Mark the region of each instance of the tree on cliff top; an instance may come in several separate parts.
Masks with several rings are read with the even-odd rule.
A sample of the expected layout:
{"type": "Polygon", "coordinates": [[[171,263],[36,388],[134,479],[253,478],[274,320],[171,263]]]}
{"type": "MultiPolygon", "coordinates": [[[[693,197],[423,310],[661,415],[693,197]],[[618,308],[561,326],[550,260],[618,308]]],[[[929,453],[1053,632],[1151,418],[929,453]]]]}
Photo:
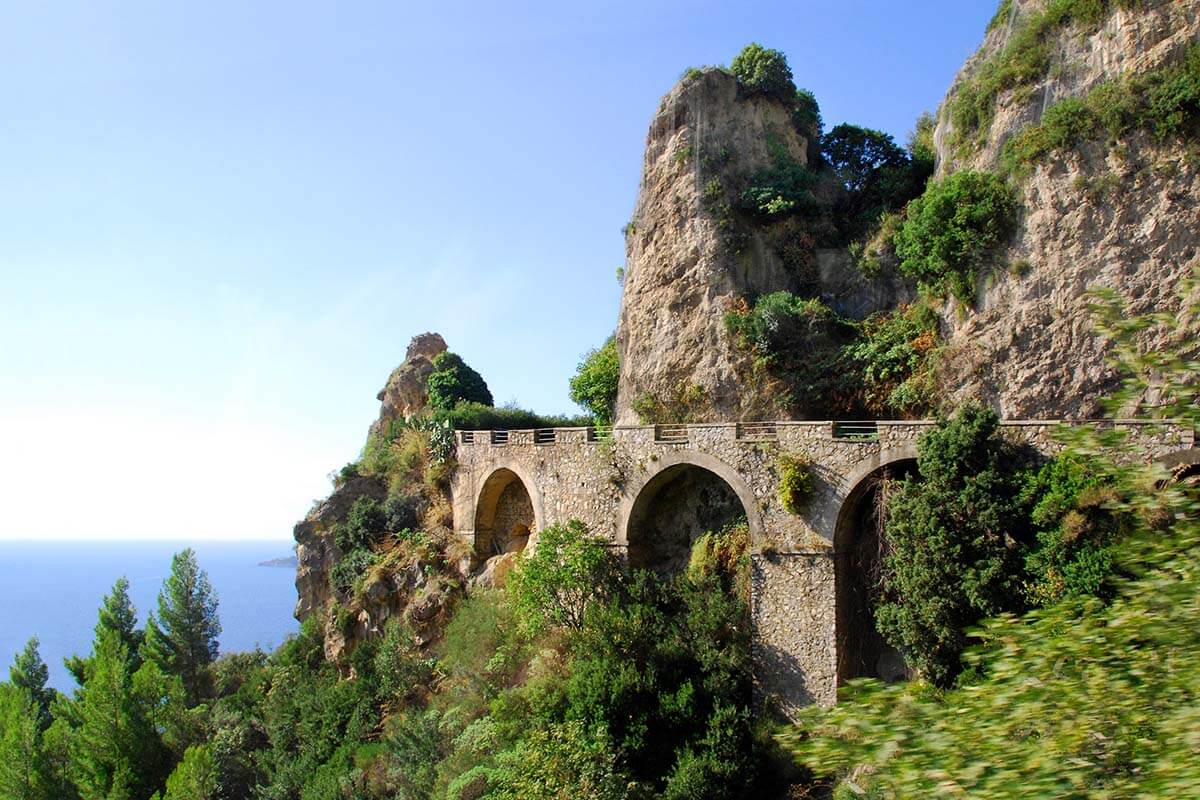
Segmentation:
{"type": "Polygon", "coordinates": [[[783,53],[777,50],[765,48],[757,43],[750,43],[731,62],[731,70],[741,83],[749,89],[775,98],[790,105],[796,98],[796,91],[791,70],[783,53]]]}
{"type": "Polygon", "coordinates": [[[427,385],[430,407],[439,410],[452,410],[459,401],[478,403],[489,407],[493,405],[493,397],[481,375],[465,363],[459,355],[449,351],[444,351],[433,358],[432,363],[434,370],[427,379],[427,385]]]}

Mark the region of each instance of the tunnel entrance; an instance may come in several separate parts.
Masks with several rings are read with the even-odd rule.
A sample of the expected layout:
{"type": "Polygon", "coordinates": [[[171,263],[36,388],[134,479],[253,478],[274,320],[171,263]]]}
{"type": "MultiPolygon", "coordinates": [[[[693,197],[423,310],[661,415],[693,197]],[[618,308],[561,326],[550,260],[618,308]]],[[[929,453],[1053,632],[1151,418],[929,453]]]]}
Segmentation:
{"type": "Polygon", "coordinates": [[[703,467],[685,463],[667,467],[652,478],[638,494],[629,517],[627,532],[629,566],[650,569],[663,574],[674,574],[686,569],[693,543],[706,532],[719,530],[733,522],[747,519],[747,512],[734,489],[717,474],[703,467]]]}
{"type": "Polygon", "coordinates": [[[512,470],[501,468],[492,473],[485,482],[477,504],[475,524],[475,548],[477,556],[484,559],[524,549],[535,526],[535,515],[530,495],[522,480],[512,470]]]}
{"type": "Polygon", "coordinates": [[[916,474],[916,460],[904,459],[884,465],[865,477],[852,489],[840,511],[834,538],[836,609],[836,641],[838,686],[854,678],[871,677],[890,682],[909,679],[911,673],[901,653],[883,639],[876,628],[875,609],[881,597],[882,562],[886,554],[886,541],[883,535],[887,502],[898,481],[916,474]]]}

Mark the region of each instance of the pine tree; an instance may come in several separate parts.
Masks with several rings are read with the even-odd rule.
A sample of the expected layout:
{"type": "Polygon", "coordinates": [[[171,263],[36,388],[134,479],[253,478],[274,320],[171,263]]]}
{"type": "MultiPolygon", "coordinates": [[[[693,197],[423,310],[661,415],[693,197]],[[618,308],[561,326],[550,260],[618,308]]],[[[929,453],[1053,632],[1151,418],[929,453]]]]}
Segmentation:
{"type": "Polygon", "coordinates": [[[39,733],[45,730],[51,722],[50,707],[57,693],[54,689],[46,687],[49,675],[47,666],[39,655],[39,639],[35,636],[30,638],[22,652],[17,655],[10,670],[10,681],[15,686],[26,691],[36,705],[38,727],[39,733]]]}
{"type": "Polygon", "coordinates": [[[171,575],[165,580],[159,596],[157,617],[151,613],[146,628],[142,657],[152,661],[168,674],[178,676],[183,683],[189,707],[198,703],[208,695],[209,666],[218,656],[218,637],[221,628],[217,614],[218,601],[206,573],[198,567],[194,551],[189,548],[173,556],[171,575]]]}
{"type": "Polygon", "coordinates": [[[217,774],[213,759],[208,746],[201,745],[188,748],[182,760],[168,779],[162,800],[211,800],[216,796],[217,782],[217,774]]]}
{"type": "Polygon", "coordinates": [[[115,800],[120,797],[135,800],[146,797],[161,784],[164,773],[170,766],[170,759],[153,722],[154,698],[143,698],[138,693],[128,667],[130,657],[126,646],[114,630],[104,630],[95,644],[89,679],[77,692],[74,700],[64,704],[64,717],[72,720],[73,726],[66,736],[72,778],[84,800],[115,800]]]}
{"type": "Polygon", "coordinates": [[[44,761],[41,750],[42,717],[43,711],[29,690],[16,684],[0,684],[0,798],[7,800],[52,800],[53,796],[45,779],[44,761]]]}
{"type": "MultiPolygon", "coordinates": [[[[141,661],[139,652],[144,636],[144,632],[136,627],[137,614],[128,594],[129,581],[123,577],[116,581],[110,594],[106,596],[99,611],[97,624],[94,629],[96,642],[100,639],[104,631],[110,631],[116,634],[125,645],[130,656],[129,671],[134,672],[140,667],[141,661]]],[[[86,683],[93,657],[71,656],[63,661],[79,685],[86,683]]]]}

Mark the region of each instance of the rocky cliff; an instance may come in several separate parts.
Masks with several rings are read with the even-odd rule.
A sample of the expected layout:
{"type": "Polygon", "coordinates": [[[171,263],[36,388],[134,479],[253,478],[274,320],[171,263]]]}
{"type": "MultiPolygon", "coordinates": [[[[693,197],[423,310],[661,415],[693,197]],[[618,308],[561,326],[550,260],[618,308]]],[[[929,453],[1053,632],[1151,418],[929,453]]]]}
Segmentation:
{"type": "MultiPolygon", "coordinates": [[[[746,295],[793,286],[795,273],[763,233],[738,241],[732,206],[747,176],[770,168],[779,156],[806,165],[811,131],[807,137],[794,123],[791,108],[774,98],[746,92],[732,75],[716,68],[690,73],[662,100],[649,128],[637,204],[626,230],[627,258],[617,340],[622,368],[616,410],[616,424],[638,424],[638,403],[674,404],[679,415],[698,420],[735,418],[743,413],[744,384],[751,365],[735,356],[722,321],[731,304],[746,295]]],[[[786,238],[786,232],[775,232],[775,238],[786,238]]]]}
{"type": "Polygon", "coordinates": [[[326,657],[348,669],[347,655],[358,641],[379,635],[390,618],[402,621],[420,647],[437,638],[455,593],[464,585],[471,563],[468,553],[462,553],[451,531],[450,505],[444,480],[445,461],[430,454],[430,431],[417,419],[428,405],[427,382],[434,356],[447,350],[444,339],[434,332],[415,336],[407,349],[405,361],[393,371],[379,396],[380,416],[371,425],[363,458],[345,467],[335,479],[333,491],[295,526],[297,604],[294,615],[302,621],[314,615],[323,622],[326,657]]]}
{"type": "MultiPolygon", "coordinates": [[[[919,415],[972,396],[993,405],[1007,418],[1087,417],[1099,414],[1098,398],[1115,387],[1088,307],[1090,288],[1114,288],[1138,311],[1175,308],[1175,289],[1197,262],[1200,153],[1194,126],[1165,136],[1126,95],[1150,91],[1158,74],[1182,63],[1200,36],[1200,0],[1004,0],[977,54],[964,66],[939,109],[934,137],[938,178],[966,170],[1001,173],[1020,202],[1013,230],[976,273],[974,302],[927,297],[938,319],[938,347],[927,363],[930,402],[909,412],[919,415]],[[1043,138],[1055,145],[1018,164],[1009,141],[1048,122],[1043,138]],[[1090,129],[1074,116],[1085,101],[1097,109],[1090,129]],[[1126,97],[1115,112],[1106,107],[1103,90],[1126,97]]],[[[832,413],[890,414],[896,410],[847,403],[843,412],[780,401],[788,387],[730,338],[725,313],[769,292],[785,291],[820,300],[847,320],[911,300],[917,285],[891,273],[863,275],[860,260],[801,218],[746,213],[746,190],[782,162],[805,166],[819,178],[812,195],[827,217],[840,186],[814,158],[816,130],[799,125],[785,102],[748,91],[726,70],[691,71],[664,97],[651,122],[636,207],[627,229],[627,262],[617,338],[622,364],[617,406],[617,424],[816,416],[832,413]]],[[[876,263],[897,267],[884,227],[866,248],[882,252],[876,263]]],[[[1194,99],[1183,98],[1185,118],[1200,114],[1194,99]]]]}
{"type": "MultiPolygon", "coordinates": [[[[1196,264],[1200,216],[1200,156],[1194,135],[1159,137],[1148,125],[1135,123],[1115,138],[1104,132],[1078,138],[1013,178],[1022,208],[1017,232],[979,288],[975,309],[946,309],[947,357],[943,359],[943,387],[951,399],[982,396],[1009,418],[1087,417],[1098,413],[1097,398],[1114,387],[1101,342],[1095,335],[1087,308],[1089,287],[1115,288],[1137,311],[1177,309],[1175,289],[1196,264]]],[[[1180,62],[1200,36],[1200,1],[1188,0],[1106,4],[1111,7],[1097,22],[1070,18],[1054,26],[1039,18],[1050,4],[1044,0],[1015,0],[1000,11],[979,52],[962,68],[941,108],[935,136],[940,175],[963,169],[1002,171],[1005,144],[1065,102],[1082,99],[1103,85],[1128,81],[1180,62]],[[955,101],[998,63],[1019,56],[1020,36],[1038,23],[1046,28],[1040,40],[1045,59],[1032,76],[996,93],[990,120],[977,132],[955,131],[955,101]]]]}

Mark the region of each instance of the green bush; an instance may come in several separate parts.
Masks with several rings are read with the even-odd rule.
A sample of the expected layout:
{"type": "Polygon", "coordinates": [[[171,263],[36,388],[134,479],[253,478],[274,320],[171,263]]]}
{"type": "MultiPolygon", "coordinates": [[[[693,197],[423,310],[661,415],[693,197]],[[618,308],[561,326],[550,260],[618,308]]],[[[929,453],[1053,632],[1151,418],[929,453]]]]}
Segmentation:
{"type": "Polygon", "coordinates": [[[1036,541],[1026,557],[1025,566],[1028,576],[1025,589],[1030,605],[1047,605],[1063,598],[1087,595],[1108,596],[1113,588],[1110,582],[1114,568],[1117,545],[1134,523],[1129,516],[1108,509],[1118,501],[1107,478],[1090,469],[1086,461],[1069,452],[1056,457],[1028,476],[1022,489],[1021,499],[1029,508],[1036,541]]]}
{"type": "Polygon", "coordinates": [[[811,214],[818,208],[813,192],[819,180],[817,174],[788,157],[777,157],[775,166],[753,177],[750,186],[743,191],[739,199],[741,209],[760,218],[769,219],[795,214],[811,214]]]}
{"type": "Polygon", "coordinates": [[[973,304],[977,274],[993,252],[1007,240],[1015,225],[1017,202],[1011,189],[1000,176],[964,170],[928,186],[923,194],[909,203],[906,220],[897,232],[894,240],[901,271],[919,282],[925,290],[939,296],[950,293],[966,304],[973,304]]]}
{"type": "Polygon", "coordinates": [[[841,322],[835,313],[819,299],[802,298],[784,291],[762,295],[748,310],[726,313],[725,321],[728,332],[768,360],[783,360],[790,354],[805,356],[813,340],[827,335],[827,331],[841,322]]]}
{"type": "Polygon", "coordinates": [[[481,375],[466,364],[460,356],[449,351],[445,351],[432,358],[433,372],[428,376],[427,385],[430,406],[436,410],[448,410],[453,408],[460,402],[476,403],[488,406],[493,405],[493,398],[481,375]]]}
{"type": "Polygon", "coordinates": [[[779,475],[777,493],[782,506],[791,514],[800,514],[814,489],[811,466],[807,459],[787,453],[782,453],[777,457],[776,470],[779,475]]]}
{"type": "Polygon", "coordinates": [[[887,409],[904,413],[920,409],[927,403],[928,376],[926,370],[938,347],[938,325],[936,314],[924,303],[916,303],[888,312],[880,312],[865,319],[859,326],[860,337],[845,349],[845,359],[863,379],[863,397],[867,407],[878,410],[887,409]]]}
{"type": "Polygon", "coordinates": [[[596,425],[612,425],[615,407],[620,369],[615,336],[610,336],[600,348],[589,351],[583,358],[570,382],[570,399],[591,413],[596,425]]]}
{"type": "Polygon", "coordinates": [[[532,553],[523,550],[507,582],[507,589],[520,623],[527,630],[536,632],[548,627],[565,627],[578,630],[589,606],[606,595],[610,589],[616,567],[614,558],[603,540],[591,534],[580,520],[571,520],[566,523],[550,525],[539,532],[537,546],[532,553]]]}
{"type": "Polygon", "coordinates": [[[795,95],[793,103],[793,124],[800,132],[810,137],[819,137],[822,131],[823,123],[819,105],[813,93],[806,89],[797,89],[795,95]]]}
{"type": "Polygon", "coordinates": [[[342,557],[330,571],[329,579],[331,588],[339,595],[343,597],[349,596],[356,582],[375,562],[375,555],[370,551],[363,548],[357,548],[343,553],[342,557]]]}
{"type": "Polygon", "coordinates": [[[914,164],[921,165],[921,169],[928,175],[932,175],[935,169],[936,153],[934,137],[936,121],[933,115],[925,111],[918,119],[907,141],[907,150],[914,164]]]}
{"type": "Polygon", "coordinates": [[[794,103],[797,90],[793,82],[792,73],[785,57],[780,51],[765,48],[756,43],[750,43],[731,61],[730,70],[747,89],[773,97],[787,103],[794,103]]]}
{"type": "Polygon", "coordinates": [[[883,580],[884,601],[876,609],[878,631],[935,685],[948,686],[960,671],[960,655],[968,640],[967,629],[981,618],[1020,609],[1021,566],[1017,544],[1024,538],[1024,519],[1020,503],[1017,453],[999,436],[997,415],[993,411],[969,405],[922,436],[918,443],[918,480],[904,480],[889,502],[885,531],[889,552],[884,561],[883,580]]]}
{"type": "Polygon", "coordinates": [[[1200,44],[1193,44],[1180,64],[1152,73],[1145,81],[1146,112],[1159,139],[1195,133],[1200,117],[1200,44]]]}
{"type": "Polygon", "coordinates": [[[394,533],[419,527],[420,523],[420,511],[424,500],[418,495],[402,490],[389,494],[383,506],[384,519],[384,527],[386,531],[394,533]]]}
{"type": "Polygon", "coordinates": [[[487,788],[477,797],[498,800],[558,800],[565,798],[584,800],[628,800],[649,797],[649,793],[641,790],[617,766],[618,756],[602,726],[588,730],[579,720],[534,727],[513,749],[500,752],[493,767],[480,771],[487,788]]]}
{"type": "Polygon", "coordinates": [[[841,407],[852,387],[848,384],[854,380],[841,369],[842,349],[854,337],[854,328],[820,300],[803,298],[787,292],[777,292],[762,296],[750,307],[728,312],[725,318],[726,328],[736,346],[751,350],[761,365],[787,384],[791,397],[779,397],[780,403],[798,403],[812,413],[832,413],[841,407]]]}
{"type": "Polygon", "coordinates": [[[476,403],[460,402],[452,410],[440,412],[435,417],[439,423],[444,423],[454,430],[518,430],[559,427],[588,427],[592,422],[591,418],[583,416],[571,417],[560,415],[543,415],[513,406],[492,407],[476,403]]]}
{"type": "Polygon", "coordinates": [[[381,504],[372,498],[364,496],[356,499],[349,510],[346,520],[338,524],[335,533],[335,541],[338,547],[343,553],[362,548],[368,549],[383,536],[387,527],[387,517],[381,504]]]}

